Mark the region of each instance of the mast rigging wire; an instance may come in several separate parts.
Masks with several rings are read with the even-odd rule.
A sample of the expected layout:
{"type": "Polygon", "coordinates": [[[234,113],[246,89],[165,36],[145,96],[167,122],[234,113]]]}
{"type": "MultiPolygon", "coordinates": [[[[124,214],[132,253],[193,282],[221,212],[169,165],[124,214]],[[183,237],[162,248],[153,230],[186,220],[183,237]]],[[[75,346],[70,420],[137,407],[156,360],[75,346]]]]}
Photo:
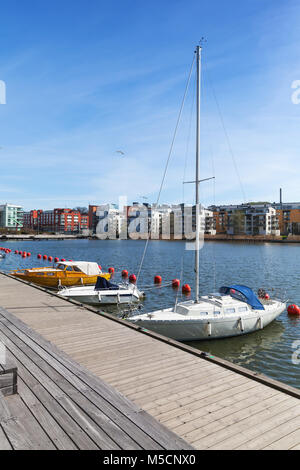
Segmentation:
{"type": "MultiPolygon", "coordinates": [[[[160,199],[161,194],[166,175],[174,145],[175,139],[177,134],[178,128],[182,113],[186,97],[189,86],[190,81],[195,60],[195,56],[194,54],[190,69],[184,93],[179,112],[177,119],[175,128],[167,160],[164,171],[157,198],[156,205],[157,206],[160,199]]],[[[141,271],[149,242],[149,234],[150,230],[148,230],[148,236],[145,245],[140,265],[137,276],[137,281],[138,281],[141,271]]]]}

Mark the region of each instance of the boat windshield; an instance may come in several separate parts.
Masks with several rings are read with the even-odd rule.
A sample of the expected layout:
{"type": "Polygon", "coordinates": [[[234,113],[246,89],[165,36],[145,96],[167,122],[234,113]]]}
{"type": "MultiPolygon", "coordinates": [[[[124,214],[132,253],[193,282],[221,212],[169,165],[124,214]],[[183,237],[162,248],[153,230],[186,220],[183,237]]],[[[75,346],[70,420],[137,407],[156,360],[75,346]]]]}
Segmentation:
{"type": "Polygon", "coordinates": [[[62,270],[66,269],[65,268],[65,266],[61,264],[58,264],[56,268],[62,270]]]}

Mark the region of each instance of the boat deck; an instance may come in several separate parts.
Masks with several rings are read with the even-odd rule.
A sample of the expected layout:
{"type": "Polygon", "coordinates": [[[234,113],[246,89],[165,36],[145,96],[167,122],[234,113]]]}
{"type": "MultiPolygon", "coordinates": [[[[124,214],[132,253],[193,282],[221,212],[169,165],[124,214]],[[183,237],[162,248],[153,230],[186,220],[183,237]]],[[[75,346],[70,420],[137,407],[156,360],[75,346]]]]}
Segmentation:
{"type": "MultiPolygon", "coordinates": [[[[101,416],[103,426],[111,426],[111,419],[116,413],[122,401],[144,411],[137,413],[130,412],[130,425],[135,432],[142,428],[138,417],[151,416],[153,427],[163,425],[162,434],[166,436],[166,428],[173,438],[165,448],[177,448],[174,444],[203,449],[300,449],[300,390],[285,385],[223,360],[206,355],[195,349],[136,327],[107,314],[97,315],[90,309],[60,298],[38,287],[34,287],[0,273],[0,305],[6,310],[1,310],[1,334],[7,337],[12,348],[23,348],[18,364],[20,396],[5,397],[9,412],[20,419],[20,427],[12,434],[23,440],[21,430],[27,421],[25,410],[29,419],[37,421],[34,412],[41,413],[39,423],[45,423],[45,403],[48,399],[54,407],[60,406],[60,412],[69,416],[71,404],[82,412],[82,393],[85,387],[82,376],[75,373],[75,363],[87,370],[92,382],[100,380],[104,390],[109,390],[108,395],[99,394],[106,407],[105,417],[101,416]],[[41,349],[35,352],[37,362],[34,367],[35,378],[32,373],[32,365],[27,363],[27,347],[32,351],[34,339],[32,335],[40,335],[50,348],[59,349],[62,353],[55,356],[42,353],[41,349]],[[11,338],[17,328],[23,332],[17,345],[11,338]],[[41,396],[43,403],[36,399],[45,380],[46,390],[41,396]],[[184,440],[179,442],[173,433],[184,440]]],[[[81,421],[71,440],[60,426],[62,419],[59,413],[52,417],[53,427],[62,431],[60,443],[82,438],[94,442],[94,430],[88,430],[88,436],[82,437],[81,430],[90,428],[81,421]]],[[[143,429],[149,440],[138,441],[128,430],[126,441],[129,447],[133,440],[148,450],[160,441],[143,429]]],[[[0,434],[0,447],[9,444],[4,426],[3,413],[1,409],[0,434]]],[[[107,431],[105,444],[106,448],[123,445],[107,431]]],[[[38,448],[58,445],[54,438],[50,438],[47,431],[38,448]]],[[[91,413],[95,412],[103,414],[103,409],[95,404],[89,403],[91,413]]],[[[89,390],[89,402],[96,392],[93,385],[93,390],[89,390]]],[[[128,413],[121,410],[124,419],[128,419],[128,413]]],[[[22,444],[31,448],[32,442],[22,444]]]]}

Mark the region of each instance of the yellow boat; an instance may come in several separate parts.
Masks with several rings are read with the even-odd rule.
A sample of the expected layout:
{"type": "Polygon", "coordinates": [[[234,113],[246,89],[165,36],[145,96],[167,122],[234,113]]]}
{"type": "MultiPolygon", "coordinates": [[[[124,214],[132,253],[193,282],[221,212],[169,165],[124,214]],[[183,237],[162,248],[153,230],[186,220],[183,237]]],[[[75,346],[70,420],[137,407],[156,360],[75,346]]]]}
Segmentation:
{"type": "Polygon", "coordinates": [[[91,285],[96,283],[98,276],[103,277],[108,280],[111,278],[111,274],[102,272],[97,263],[93,262],[73,261],[71,262],[60,262],[54,267],[47,267],[18,270],[14,270],[10,274],[16,277],[45,287],[56,288],[62,286],[91,285]]]}

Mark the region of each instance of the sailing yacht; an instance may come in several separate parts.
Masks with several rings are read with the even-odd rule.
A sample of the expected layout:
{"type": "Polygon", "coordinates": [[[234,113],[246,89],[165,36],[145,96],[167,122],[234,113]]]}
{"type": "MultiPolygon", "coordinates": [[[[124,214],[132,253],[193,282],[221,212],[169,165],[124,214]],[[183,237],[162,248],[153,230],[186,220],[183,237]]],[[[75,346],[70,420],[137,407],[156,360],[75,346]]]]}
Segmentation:
{"type": "Polygon", "coordinates": [[[200,149],[200,112],[201,68],[201,56],[202,48],[200,44],[196,49],[197,65],[197,105],[196,128],[196,174],[195,181],[196,203],[195,276],[195,300],[176,303],[174,307],[131,316],[127,320],[141,327],[152,330],[165,336],[182,341],[190,341],[223,338],[245,334],[262,329],[279,316],[286,308],[286,303],[278,299],[271,299],[264,294],[256,295],[251,288],[243,285],[235,284],[221,287],[219,292],[203,296],[199,296],[199,256],[200,234],[199,177],[200,149]]]}

